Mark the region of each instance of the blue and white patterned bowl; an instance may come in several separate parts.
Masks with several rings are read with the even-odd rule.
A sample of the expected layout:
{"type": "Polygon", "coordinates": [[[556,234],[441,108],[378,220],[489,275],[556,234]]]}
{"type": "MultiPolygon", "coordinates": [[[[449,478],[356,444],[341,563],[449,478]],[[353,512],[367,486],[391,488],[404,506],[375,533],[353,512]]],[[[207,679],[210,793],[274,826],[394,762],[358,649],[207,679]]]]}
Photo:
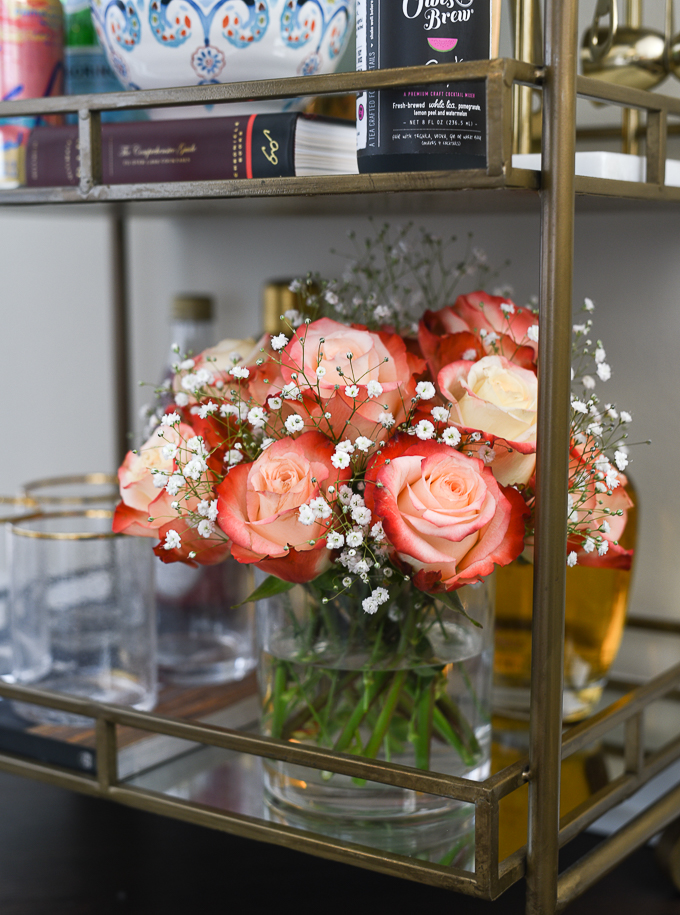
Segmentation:
{"type": "MultiPolygon", "coordinates": [[[[244,80],[278,78],[334,72],[353,28],[356,0],[90,0],[95,27],[110,64],[127,89],[148,89],[210,84],[244,80]]],[[[269,111],[289,108],[289,100],[266,103],[269,111]]]]}

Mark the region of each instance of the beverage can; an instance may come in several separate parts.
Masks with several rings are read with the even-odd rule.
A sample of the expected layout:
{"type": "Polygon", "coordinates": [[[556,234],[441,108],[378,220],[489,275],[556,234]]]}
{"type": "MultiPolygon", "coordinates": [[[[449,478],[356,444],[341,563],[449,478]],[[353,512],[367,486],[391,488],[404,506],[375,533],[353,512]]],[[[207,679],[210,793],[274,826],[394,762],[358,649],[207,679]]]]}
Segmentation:
{"type": "MultiPolygon", "coordinates": [[[[60,0],[0,0],[0,100],[5,101],[61,95],[63,90],[63,16],[60,0]]],[[[2,147],[2,162],[0,166],[0,185],[15,186],[22,181],[22,154],[31,128],[42,121],[53,122],[59,119],[26,117],[5,120],[0,127],[2,147]]]]}

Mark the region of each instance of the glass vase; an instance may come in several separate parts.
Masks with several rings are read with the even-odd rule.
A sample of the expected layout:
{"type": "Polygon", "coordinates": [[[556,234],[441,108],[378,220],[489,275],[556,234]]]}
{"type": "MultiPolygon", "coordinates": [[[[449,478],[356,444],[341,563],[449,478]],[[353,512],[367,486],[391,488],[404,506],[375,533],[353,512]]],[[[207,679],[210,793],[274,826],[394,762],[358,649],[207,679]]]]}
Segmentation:
{"type": "MultiPolygon", "coordinates": [[[[568,723],[580,721],[593,712],[601,697],[608,673],[621,644],[626,618],[632,570],[577,565],[567,569],[566,586],[563,718],[568,723]]],[[[494,711],[501,717],[528,720],[531,672],[531,635],[533,592],[533,564],[520,558],[513,563],[497,570],[496,623],[494,666],[494,711]]],[[[619,543],[627,549],[635,549],[637,525],[636,495],[630,482],[626,488],[635,506],[628,511],[627,525],[619,543]]]]}
{"type": "MultiPolygon", "coordinates": [[[[259,673],[262,702],[262,730],[266,735],[441,773],[482,780],[490,771],[490,703],[493,642],[493,578],[450,594],[446,605],[419,591],[408,582],[374,616],[363,612],[362,603],[371,587],[360,585],[325,604],[312,583],[258,602],[259,673]]],[[[276,761],[264,760],[264,787],[269,817],[285,823],[402,854],[423,856],[445,864],[471,866],[474,829],[474,807],[454,800],[276,761]]]]}

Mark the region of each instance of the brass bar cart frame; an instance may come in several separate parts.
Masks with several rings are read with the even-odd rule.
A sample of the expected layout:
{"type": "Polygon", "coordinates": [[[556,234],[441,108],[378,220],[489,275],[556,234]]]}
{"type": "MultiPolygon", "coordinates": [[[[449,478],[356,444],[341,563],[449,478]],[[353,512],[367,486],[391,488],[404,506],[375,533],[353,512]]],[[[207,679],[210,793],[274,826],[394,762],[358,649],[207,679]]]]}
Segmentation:
{"type": "MultiPolygon", "coordinates": [[[[451,65],[163,90],[0,103],[0,118],[78,111],[81,170],[78,188],[20,188],[0,192],[1,205],[205,198],[274,197],[415,192],[468,191],[475,188],[540,193],[542,226],[541,261],[541,387],[538,432],[538,540],[535,566],[531,742],[530,756],[481,782],[366,759],[18,686],[0,682],[0,696],[88,716],[96,720],[98,776],[80,775],[49,765],[0,753],[0,769],[120,803],[383,872],[493,900],[526,873],[528,885],[527,915],[553,915],[680,813],[680,787],[673,790],[559,876],[558,849],[680,757],[680,735],[651,753],[645,753],[643,720],[646,707],[680,688],[680,663],[562,736],[561,716],[566,526],[553,520],[566,516],[567,447],[569,422],[569,370],[575,193],[680,202],[680,189],[664,186],[668,115],[680,116],[680,101],[576,77],[576,0],[550,0],[546,3],[545,68],[507,59],[451,65]],[[101,111],[187,105],[336,93],[469,79],[485,80],[488,112],[487,169],[465,171],[105,186],[101,182],[101,111]],[[244,815],[218,810],[126,784],[117,778],[117,725],[124,725],[246,754],[304,765],[452,798],[476,805],[475,872],[438,865],[343,842],[244,815]],[[577,94],[646,112],[647,182],[641,183],[574,177],[575,98],[577,94]],[[559,821],[560,760],[598,740],[620,724],[625,724],[624,773],[559,821]],[[543,90],[543,173],[512,168],[513,88],[517,83],[543,90]],[[499,862],[499,802],[529,782],[530,812],[528,846],[499,862]]],[[[126,390],[125,358],[119,358],[119,391],[126,390]]],[[[114,289],[119,308],[124,307],[124,289],[114,289]]],[[[124,267],[123,248],[118,234],[118,258],[124,267]]]]}

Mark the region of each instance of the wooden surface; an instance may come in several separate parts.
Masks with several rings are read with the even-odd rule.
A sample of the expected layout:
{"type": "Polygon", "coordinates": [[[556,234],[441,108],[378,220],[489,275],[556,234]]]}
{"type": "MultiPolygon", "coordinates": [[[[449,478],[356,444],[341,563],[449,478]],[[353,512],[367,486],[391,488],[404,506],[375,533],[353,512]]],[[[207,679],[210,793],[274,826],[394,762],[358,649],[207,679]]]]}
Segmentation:
{"type": "MultiPolygon", "coordinates": [[[[335,913],[392,913],[452,911],[460,915],[524,915],[523,887],[516,886],[497,903],[492,904],[333,863],[173,821],[0,773],[0,915],[194,915],[223,915],[230,912],[286,911],[285,899],[293,902],[296,910],[335,913]]],[[[680,915],[680,897],[659,869],[652,850],[645,847],[567,911],[576,915],[680,915]]],[[[576,841],[582,851],[598,842],[596,837],[586,836],[576,841]]]]}

